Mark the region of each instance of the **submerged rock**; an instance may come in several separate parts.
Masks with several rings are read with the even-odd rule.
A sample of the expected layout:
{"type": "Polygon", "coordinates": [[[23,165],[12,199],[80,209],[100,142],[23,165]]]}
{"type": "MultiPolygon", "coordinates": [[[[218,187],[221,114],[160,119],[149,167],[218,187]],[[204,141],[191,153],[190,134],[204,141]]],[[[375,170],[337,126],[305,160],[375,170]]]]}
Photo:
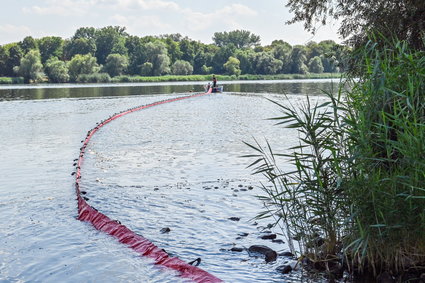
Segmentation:
{"type": "Polygon", "coordinates": [[[274,240],[272,239],[276,239],[277,235],[275,234],[266,234],[268,235],[264,235],[259,238],[266,240],[269,239],[274,240]]]}
{"type": "Polygon", "coordinates": [[[237,247],[233,247],[229,250],[235,252],[241,252],[245,249],[237,247]]]}
{"type": "Polygon", "coordinates": [[[170,228],[166,227],[164,229],[163,227],[160,231],[160,233],[164,234],[167,233],[168,233],[172,230],[170,228]]]}
{"type": "Polygon", "coordinates": [[[278,267],[277,266],[276,271],[277,271],[281,273],[286,274],[292,271],[292,269],[291,265],[283,265],[278,267]]]}
{"type": "Polygon", "coordinates": [[[275,261],[277,257],[277,253],[275,251],[268,247],[263,245],[253,245],[249,247],[248,251],[252,253],[257,253],[261,254],[265,256],[265,260],[267,263],[270,262],[275,261]]]}
{"type": "Polygon", "coordinates": [[[227,219],[230,219],[228,220],[235,221],[239,221],[240,219],[240,217],[231,217],[227,219]]]}

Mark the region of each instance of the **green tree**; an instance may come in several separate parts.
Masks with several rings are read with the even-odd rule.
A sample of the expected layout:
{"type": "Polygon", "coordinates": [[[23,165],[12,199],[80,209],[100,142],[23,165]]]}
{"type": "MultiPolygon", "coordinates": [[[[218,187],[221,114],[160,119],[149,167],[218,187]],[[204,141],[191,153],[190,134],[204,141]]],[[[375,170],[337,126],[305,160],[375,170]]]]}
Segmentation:
{"type": "Polygon", "coordinates": [[[204,74],[211,74],[213,69],[212,67],[209,67],[205,65],[204,64],[201,68],[201,72],[199,73],[204,74]]]}
{"type": "Polygon", "coordinates": [[[59,83],[64,83],[69,81],[70,77],[68,73],[68,68],[66,63],[60,60],[56,57],[51,57],[50,59],[46,61],[45,68],[45,72],[48,77],[50,82],[59,83]]]}
{"type": "Polygon", "coordinates": [[[324,69],[321,58],[318,56],[316,56],[312,58],[309,63],[309,71],[313,73],[323,73],[324,69]]]}
{"type": "Polygon", "coordinates": [[[156,76],[164,75],[169,74],[171,70],[170,67],[170,60],[167,54],[161,54],[159,55],[158,55],[153,65],[154,66],[153,71],[153,75],[156,76]]]}
{"type": "Polygon", "coordinates": [[[271,47],[271,51],[274,57],[275,58],[283,62],[283,65],[281,70],[280,71],[284,73],[290,73],[291,71],[290,57],[292,49],[292,47],[289,43],[285,42],[282,40],[276,40],[272,42],[271,47]]]}
{"type": "Polygon", "coordinates": [[[308,73],[308,68],[306,64],[307,63],[307,59],[306,55],[307,51],[305,47],[301,45],[297,45],[293,47],[293,48],[290,55],[288,64],[288,71],[291,73],[304,74],[308,73]]]}
{"type": "Polygon", "coordinates": [[[187,37],[179,42],[179,46],[180,50],[182,53],[181,59],[190,62],[192,65],[196,54],[196,46],[194,41],[190,40],[187,37]]]}
{"type": "Polygon", "coordinates": [[[89,39],[95,39],[96,37],[96,29],[93,27],[82,27],[78,29],[77,29],[72,39],[73,40],[80,38],[89,39]]]}
{"type": "Polygon", "coordinates": [[[255,65],[255,59],[256,53],[251,49],[246,49],[244,50],[240,49],[238,50],[237,50],[235,55],[238,60],[240,61],[240,65],[241,73],[244,74],[252,74],[256,73],[254,69],[255,65]]]}
{"type": "Polygon", "coordinates": [[[212,64],[214,55],[220,48],[214,45],[210,44],[211,45],[203,45],[197,52],[195,56],[193,61],[194,73],[197,74],[204,74],[204,71],[203,66],[211,66],[212,64]]]}
{"type": "Polygon", "coordinates": [[[49,58],[53,57],[62,58],[63,52],[63,48],[64,42],[62,38],[53,36],[47,36],[49,37],[44,37],[39,40],[38,41],[38,46],[40,51],[42,63],[46,62],[49,58]]]}
{"type": "Polygon", "coordinates": [[[192,65],[188,62],[183,60],[178,60],[172,65],[171,70],[173,75],[190,75],[193,73],[193,69],[192,65]]]}
{"type": "Polygon", "coordinates": [[[241,74],[240,65],[240,61],[236,58],[231,56],[228,60],[223,66],[226,71],[226,73],[230,75],[234,75],[238,76],[241,74]]]}
{"type": "Polygon", "coordinates": [[[0,45],[0,76],[6,76],[7,72],[7,64],[8,54],[6,48],[0,45]]]}
{"type": "Polygon", "coordinates": [[[116,76],[121,75],[125,72],[128,66],[128,57],[124,55],[116,54],[111,54],[107,56],[106,63],[104,66],[104,70],[112,77],[116,76]]]}
{"type": "Polygon", "coordinates": [[[30,50],[21,60],[20,65],[15,67],[14,70],[28,82],[32,82],[30,81],[36,82],[40,81],[43,77],[43,66],[41,62],[41,58],[40,53],[38,50],[30,50]]]}
{"type": "Polygon", "coordinates": [[[152,74],[156,76],[160,75],[167,74],[170,72],[170,60],[167,54],[167,50],[166,46],[163,42],[159,41],[154,41],[156,42],[150,42],[145,45],[146,57],[147,61],[153,64],[152,74]]]}
{"type": "Polygon", "coordinates": [[[7,58],[6,65],[6,76],[14,76],[15,74],[14,67],[19,66],[24,55],[23,51],[19,45],[20,44],[14,43],[12,43],[5,46],[6,51],[8,56],[7,58]]]}
{"type": "Polygon", "coordinates": [[[36,40],[32,37],[30,36],[26,36],[20,43],[19,41],[19,46],[20,46],[24,54],[28,53],[31,50],[36,49],[38,48],[36,40]]]}
{"type": "Polygon", "coordinates": [[[70,60],[68,66],[70,78],[71,81],[76,81],[79,75],[84,74],[91,74],[96,73],[99,71],[99,67],[96,61],[96,58],[94,57],[90,54],[83,55],[77,54],[70,60]]]}
{"type": "Polygon", "coordinates": [[[244,48],[249,48],[254,46],[258,46],[260,43],[260,37],[248,31],[244,30],[236,30],[228,32],[216,32],[212,38],[214,42],[217,46],[222,47],[232,44],[239,49],[244,48]]]}
{"type": "Polygon", "coordinates": [[[225,46],[220,48],[214,55],[212,63],[212,65],[214,72],[219,74],[225,72],[224,68],[224,64],[227,62],[228,58],[232,56],[235,57],[236,49],[235,45],[231,44],[225,46]]]}
{"type": "Polygon", "coordinates": [[[277,59],[275,59],[271,52],[259,52],[261,53],[256,53],[255,58],[255,72],[258,74],[275,74],[281,70],[283,65],[283,62],[277,59]]]}
{"type": "Polygon", "coordinates": [[[104,64],[108,55],[111,54],[116,54],[127,55],[127,49],[125,45],[126,41],[127,34],[124,27],[114,26],[108,26],[97,30],[95,35],[96,47],[97,47],[96,52],[96,57],[99,64],[104,64]]]}
{"type": "Polygon", "coordinates": [[[165,43],[167,47],[168,54],[170,58],[171,62],[175,62],[181,58],[183,54],[178,43],[170,38],[170,37],[165,39],[165,43]]]}
{"type": "Polygon", "coordinates": [[[125,45],[128,51],[129,63],[128,69],[128,73],[132,75],[140,74],[142,64],[147,61],[146,50],[144,43],[140,37],[134,36],[130,36],[126,38],[126,42],[125,45]]]}
{"type": "Polygon", "coordinates": [[[153,64],[149,62],[146,62],[142,64],[140,68],[140,74],[144,76],[152,76],[153,72],[153,64]]]}
{"type": "Polygon", "coordinates": [[[314,33],[316,29],[316,24],[322,25],[327,23],[329,18],[332,20],[341,19],[341,26],[338,33],[344,38],[348,38],[351,43],[358,45],[365,41],[369,31],[373,31],[378,32],[388,39],[396,35],[400,40],[405,40],[411,44],[416,49],[425,49],[425,2],[421,0],[408,0],[404,1],[396,0],[372,0],[368,1],[360,0],[354,0],[350,1],[342,0],[319,0],[315,1],[293,0],[288,0],[286,6],[294,13],[294,17],[286,23],[304,22],[305,29],[314,33]]]}
{"type": "Polygon", "coordinates": [[[86,54],[90,54],[94,56],[96,52],[96,44],[94,39],[92,38],[77,38],[66,41],[64,45],[64,58],[68,60],[69,60],[73,57],[78,54],[84,55],[86,54]]]}

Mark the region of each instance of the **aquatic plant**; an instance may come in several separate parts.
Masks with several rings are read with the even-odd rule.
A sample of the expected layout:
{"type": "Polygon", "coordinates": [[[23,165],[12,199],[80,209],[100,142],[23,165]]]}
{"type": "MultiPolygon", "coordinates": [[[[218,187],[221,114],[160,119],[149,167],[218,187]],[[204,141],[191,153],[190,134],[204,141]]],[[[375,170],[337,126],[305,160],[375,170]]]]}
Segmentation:
{"type": "Polygon", "coordinates": [[[265,211],[257,217],[273,217],[276,225],[281,227],[293,251],[329,268],[328,263],[342,254],[348,261],[350,270],[377,274],[386,270],[396,273],[405,270],[425,266],[425,65],[425,52],[411,50],[403,41],[389,42],[384,49],[378,47],[372,40],[367,45],[355,53],[355,60],[359,65],[360,77],[355,79],[348,77],[336,96],[328,95],[328,103],[311,105],[310,97],[302,107],[276,103],[282,111],[282,116],[273,119],[280,125],[297,129],[299,136],[299,145],[292,148],[291,154],[280,154],[273,152],[270,145],[263,147],[257,142],[249,145],[256,153],[248,156],[256,159],[249,165],[254,169],[254,173],[266,176],[271,185],[262,184],[265,195],[260,197],[265,205],[265,211]],[[276,160],[280,155],[293,165],[293,171],[282,171],[276,160]]]}
{"type": "Polygon", "coordinates": [[[404,42],[388,42],[383,50],[371,41],[356,53],[357,62],[363,62],[361,67],[363,71],[359,81],[347,96],[347,119],[350,142],[346,145],[350,154],[348,188],[346,192],[350,202],[352,220],[355,225],[348,235],[346,241],[347,245],[346,249],[351,255],[354,266],[372,268],[375,274],[380,270],[405,270],[416,265],[425,266],[425,88],[425,52],[411,50],[404,42]]]}
{"type": "Polygon", "coordinates": [[[255,159],[250,165],[254,170],[254,174],[264,174],[272,186],[261,184],[266,195],[258,197],[264,202],[266,210],[258,217],[274,217],[276,225],[280,225],[293,253],[300,255],[307,255],[314,261],[326,261],[334,258],[341,247],[343,232],[346,225],[344,221],[348,218],[347,198],[343,187],[346,168],[344,168],[346,154],[342,146],[346,137],[345,126],[338,111],[340,104],[341,96],[334,97],[329,93],[330,101],[318,105],[317,101],[313,106],[308,96],[306,104],[299,106],[290,104],[289,106],[275,102],[280,108],[282,112],[282,116],[274,118],[278,125],[297,129],[299,136],[299,144],[291,149],[293,153],[281,154],[273,152],[270,145],[262,147],[257,141],[255,145],[247,144],[258,153],[246,156],[255,159]],[[292,164],[293,171],[283,172],[276,161],[276,157],[281,157],[292,164]]]}

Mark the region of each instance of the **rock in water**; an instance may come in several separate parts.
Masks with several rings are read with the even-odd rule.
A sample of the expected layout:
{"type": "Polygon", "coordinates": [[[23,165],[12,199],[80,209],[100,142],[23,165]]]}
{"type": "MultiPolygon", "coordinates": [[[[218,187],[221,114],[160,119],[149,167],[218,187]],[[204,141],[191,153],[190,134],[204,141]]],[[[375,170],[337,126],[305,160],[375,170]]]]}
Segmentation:
{"type": "Polygon", "coordinates": [[[170,228],[166,227],[167,228],[162,228],[160,231],[160,233],[164,234],[169,232],[172,230],[170,228]]]}
{"type": "Polygon", "coordinates": [[[292,267],[289,265],[284,265],[277,267],[276,270],[281,273],[286,274],[292,271],[292,267]]]}
{"type": "Polygon", "coordinates": [[[261,236],[261,239],[273,239],[271,240],[276,239],[277,235],[275,234],[269,234],[261,236]]]}
{"type": "Polygon", "coordinates": [[[262,254],[265,256],[265,260],[267,263],[270,262],[275,261],[277,257],[277,253],[275,251],[268,247],[263,245],[252,245],[254,246],[250,246],[248,250],[249,252],[262,254]]]}
{"type": "Polygon", "coordinates": [[[230,250],[230,251],[237,252],[242,252],[243,250],[243,248],[236,247],[232,247],[230,250]]]}

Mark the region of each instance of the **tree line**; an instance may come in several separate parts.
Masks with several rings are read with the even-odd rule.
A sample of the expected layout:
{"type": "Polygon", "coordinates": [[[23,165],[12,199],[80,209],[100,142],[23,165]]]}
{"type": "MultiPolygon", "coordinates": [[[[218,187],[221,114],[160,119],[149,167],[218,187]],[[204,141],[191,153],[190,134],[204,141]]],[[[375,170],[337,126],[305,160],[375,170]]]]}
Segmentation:
{"type": "Polygon", "coordinates": [[[198,74],[224,74],[238,76],[242,74],[264,75],[287,74],[328,73],[340,72],[344,70],[343,60],[349,49],[330,40],[322,41],[318,43],[311,41],[304,45],[292,45],[282,40],[275,40],[269,45],[261,46],[260,37],[245,30],[238,30],[214,33],[212,44],[207,44],[184,37],[180,34],[169,34],[158,36],[147,36],[141,37],[128,34],[123,26],[110,26],[101,28],[85,27],[79,28],[71,38],[65,39],[55,36],[48,36],[38,39],[28,36],[21,41],[0,46],[0,76],[10,77],[21,76],[28,82],[46,81],[59,83],[64,82],[84,82],[93,77],[112,77],[124,75],[137,76],[185,75],[198,74]]]}

